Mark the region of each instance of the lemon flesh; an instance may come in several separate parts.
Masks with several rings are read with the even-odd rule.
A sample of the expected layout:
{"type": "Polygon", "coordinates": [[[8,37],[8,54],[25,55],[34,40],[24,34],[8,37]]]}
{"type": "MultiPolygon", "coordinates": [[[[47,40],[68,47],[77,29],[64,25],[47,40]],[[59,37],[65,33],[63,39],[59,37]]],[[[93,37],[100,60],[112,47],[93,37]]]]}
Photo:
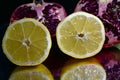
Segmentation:
{"type": "Polygon", "coordinates": [[[93,58],[89,58],[91,59],[81,60],[77,60],[77,62],[71,62],[63,67],[61,73],[60,80],[106,80],[106,74],[105,70],[101,64],[95,59],[93,58]]]}
{"type": "Polygon", "coordinates": [[[51,39],[50,34],[47,28],[41,23],[34,19],[29,18],[25,18],[20,20],[19,20],[9,25],[3,38],[2,45],[3,51],[7,57],[10,61],[17,65],[24,66],[26,66],[37,65],[41,63],[48,57],[51,46],[51,39]]]}
{"type": "Polygon", "coordinates": [[[67,17],[62,21],[60,23],[57,28],[56,34],[57,38],[57,42],[60,49],[66,54],[75,58],[85,58],[90,57],[95,55],[102,49],[105,39],[105,33],[104,26],[100,19],[93,15],[85,12],[75,12],[77,13],[73,13],[67,17]]]}

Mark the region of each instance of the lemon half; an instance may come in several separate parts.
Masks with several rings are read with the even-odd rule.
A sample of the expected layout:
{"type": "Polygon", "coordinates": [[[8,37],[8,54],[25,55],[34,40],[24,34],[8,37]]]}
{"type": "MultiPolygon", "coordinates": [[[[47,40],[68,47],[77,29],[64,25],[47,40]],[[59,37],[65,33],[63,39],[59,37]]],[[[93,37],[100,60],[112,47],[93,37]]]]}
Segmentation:
{"type": "Polygon", "coordinates": [[[38,64],[40,65],[29,67],[31,66],[27,67],[23,67],[19,66],[16,68],[15,69],[11,74],[9,78],[9,80],[54,80],[53,76],[50,71],[45,65],[41,64],[38,64]]]}
{"type": "Polygon", "coordinates": [[[48,57],[50,49],[51,49],[51,37],[49,32],[47,28],[41,23],[34,19],[30,18],[26,18],[19,20],[9,25],[3,38],[2,45],[3,51],[7,57],[10,61],[17,65],[24,66],[28,66],[37,65],[41,63],[48,57]]]}
{"type": "Polygon", "coordinates": [[[89,13],[83,12],[76,12],[71,14],[62,21],[59,24],[57,28],[56,34],[57,40],[58,45],[61,50],[62,51],[66,54],[72,57],[81,59],[90,57],[95,55],[100,51],[101,51],[102,48],[105,40],[105,31],[104,26],[101,20],[97,17],[89,13]]]}
{"type": "Polygon", "coordinates": [[[105,70],[101,64],[94,58],[88,58],[90,59],[76,60],[71,60],[67,62],[65,66],[64,65],[61,71],[60,80],[106,80],[106,74],[105,70]]]}

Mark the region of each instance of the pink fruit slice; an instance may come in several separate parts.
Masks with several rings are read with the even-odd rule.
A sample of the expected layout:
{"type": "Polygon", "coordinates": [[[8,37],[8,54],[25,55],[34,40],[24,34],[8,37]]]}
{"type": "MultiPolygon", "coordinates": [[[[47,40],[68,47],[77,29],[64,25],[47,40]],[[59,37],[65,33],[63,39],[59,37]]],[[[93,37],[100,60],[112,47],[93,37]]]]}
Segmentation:
{"type": "Polygon", "coordinates": [[[119,50],[116,48],[108,48],[110,49],[105,49],[100,52],[97,56],[95,56],[100,62],[104,67],[106,71],[107,75],[107,79],[105,80],[120,80],[120,50],[119,50]]]}
{"type": "Polygon", "coordinates": [[[32,2],[34,3],[28,3],[18,6],[13,12],[11,16],[10,21],[11,23],[15,21],[26,17],[29,18],[34,18],[40,21],[41,22],[45,25],[46,25],[50,32],[52,36],[55,36],[56,28],[59,22],[67,16],[67,14],[64,7],[60,4],[59,3],[49,2],[45,2],[42,0],[40,0],[38,3],[37,0],[36,0],[34,1],[32,2]]]}
{"type": "Polygon", "coordinates": [[[77,11],[83,11],[88,12],[97,16],[101,19],[105,26],[106,34],[106,42],[105,40],[104,48],[113,46],[114,45],[120,43],[120,0],[79,0],[79,1],[75,9],[75,13],[77,11]]]}

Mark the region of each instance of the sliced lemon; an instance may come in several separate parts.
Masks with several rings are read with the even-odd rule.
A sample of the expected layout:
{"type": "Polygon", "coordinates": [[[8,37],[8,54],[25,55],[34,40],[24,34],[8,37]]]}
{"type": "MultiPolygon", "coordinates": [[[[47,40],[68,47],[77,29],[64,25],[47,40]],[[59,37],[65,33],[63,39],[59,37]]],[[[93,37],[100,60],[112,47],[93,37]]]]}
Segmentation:
{"type": "Polygon", "coordinates": [[[90,57],[95,55],[102,49],[105,39],[105,31],[104,26],[100,19],[97,17],[91,14],[84,12],[76,12],[71,14],[62,21],[59,24],[56,31],[57,42],[60,49],[66,54],[72,57],[81,59],[84,58],[90,57]]]}
{"type": "Polygon", "coordinates": [[[51,49],[51,39],[50,34],[47,28],[41,23],[34,19],[29,18],[26,18],[19,20],[9,25],[3,38],[2,45],[3,51],[7,57],[10,61],[17,65],[24,66],[28,66],[37,65],[41,63],[48,57],[50,49],[51,49]]]}
{"type": "Polygon", "coordinates": [[[68,62],[62,69],[60,77],[60,80],[106,80],[106,73],[102,65],[100,64],[99,63],[96,59],[92,58],[88,59],[82,60],[73,60],[68,62]]]}
{"type": "Polygon", "coordinates": [[[48,68],[42,64],[39,65],[30,67],[20,67],[20,66],[15,69],[11,74],[9,78],[9,80],[54,80],[53,76],[48,68]]]}

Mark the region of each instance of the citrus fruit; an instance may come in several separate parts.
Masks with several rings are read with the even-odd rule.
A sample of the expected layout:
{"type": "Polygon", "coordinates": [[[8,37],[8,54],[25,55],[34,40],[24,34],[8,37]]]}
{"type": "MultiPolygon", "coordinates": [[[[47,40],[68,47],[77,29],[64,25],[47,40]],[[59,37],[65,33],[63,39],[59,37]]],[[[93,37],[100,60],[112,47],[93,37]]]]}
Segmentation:
{"type": "Polygon", "coordinates": [[[66,54],[72,57],[81,59],[89,57],[96,55],[99,51],[101,51],[102,48],[105,40],[105,33],[104,26],[100,19],[97,17],[89,13],[83,12],[76,12],[71,14],[62,21],[59,24],[57,28],[56,34],[57,40],[58,45],[61,50],[66,54]]]}
{"type": "Polygon", "coordinates": [[[28,66],[37,65],[41,63],[48,57],[50,49],[51,49],[51,37],[49,32],[47,28],[41,23],[34,19],[29,18],[26,18],[16,21],[8,26],[8,27],[3,38],[2,45],[3,51],[7,57],[10,61],[17,65],[24,66],[28,66]]]}
{"type": "Polygon", "coordinates": [[[92,58],[88,59],[78,60],[72,60],[71,62],[71,60],[68,62],[67,63],[62,69],[61,73],[60,80],[106,80],[106,73],[103,67],[96,59],[92,58]]]}
{"type": "Polygon", "coordinates": [[[9,80],[54,80],[52,75],[48,68],[42,64],[39,65],[30,67],[31,66],[27,67],[20,67],[20,66],[15,69],[11,74],[9,78],[9,80]]]}

